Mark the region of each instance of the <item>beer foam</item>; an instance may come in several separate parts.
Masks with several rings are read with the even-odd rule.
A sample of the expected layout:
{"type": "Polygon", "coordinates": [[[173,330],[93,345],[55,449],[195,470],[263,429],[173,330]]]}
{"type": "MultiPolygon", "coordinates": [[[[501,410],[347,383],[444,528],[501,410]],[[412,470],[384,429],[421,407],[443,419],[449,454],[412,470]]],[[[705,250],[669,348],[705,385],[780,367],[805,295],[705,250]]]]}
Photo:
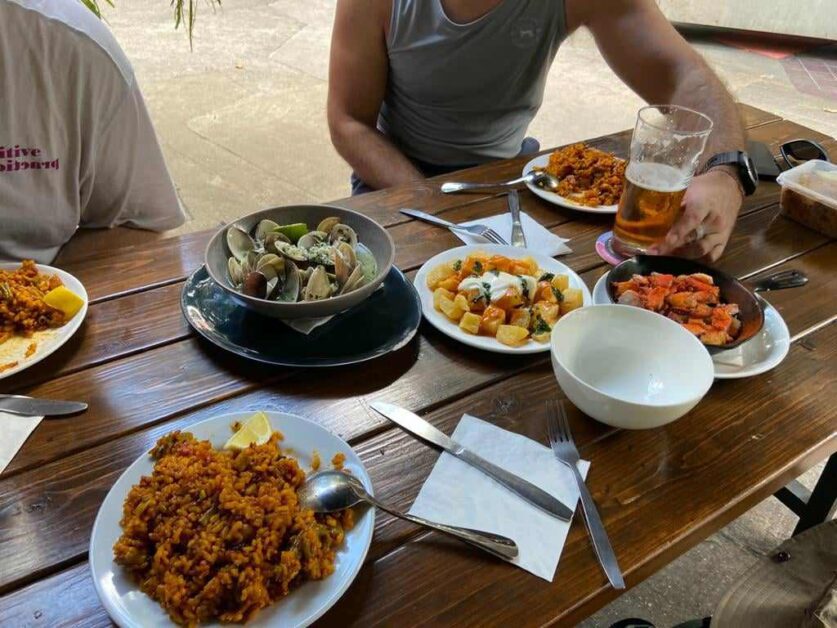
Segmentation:
{"type": "Polygon", "coordinates": [[[628,164],[626,171],[626,178],[634,184],[653,191],[666,193],[679,192],[685,189],[692,178],[681,170],[669,165],[649,162],[632,162],[628,164]]]}

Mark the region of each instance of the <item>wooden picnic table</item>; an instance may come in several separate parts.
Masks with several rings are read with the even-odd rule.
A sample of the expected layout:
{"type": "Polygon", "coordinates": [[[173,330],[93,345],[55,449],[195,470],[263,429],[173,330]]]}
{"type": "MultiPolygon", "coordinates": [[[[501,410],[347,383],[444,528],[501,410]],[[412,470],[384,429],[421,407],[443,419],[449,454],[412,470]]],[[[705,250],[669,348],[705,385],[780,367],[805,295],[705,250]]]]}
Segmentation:
{"type": "MultiPolygon", "coordinates": [[[[179,299],[184,279],[201,265],[209,231],[141,243],[121,240],[117,232],[80,233],[55,262],[86,285],[91,301],[88,317],[78,334],[57,354],[0,385],[1,391],[88,401],[89,411],[72,419],[45,419],[0,477],[0,626],[110,625],[94,590],[87,559],[91,526],[104,497],[119,474],[162,435],[220,413],[271,408],[303,415],[345,438],[363,458],[380,498],[407,509],[439,455],[368,409],[371,400],[386,400],[416,411],[449,434],[465,411],[545,443],[545,400],[561,396],[546,354],[519,357],[482,352],[455,342],[423,323],[417,338],[402,350],[365,364],[322,371],[276,367],[240,360],[195,337],[181,315],[179,299]]],[[[746,199],[734,234],[718,266],[742,279],[790,268],[802,269],[811,279],[805,288],[765,294],[786,320],[794,341],[785,362],[770,372],[750,379],[718,381],[694,411],[665,428],[643,431],[615,430],[575,412],[570,419],[583,456],[592,461],[589,482],[629,586],[635,585],[837,450],[837,324],[837,243],[780,215],[777,185],[763,182],[756,194],[746,199]]],[[[490,557],[378,512],[374,542],[359,577],[322,624],[572,625],[617,597],[598,565],[581,521],[575,520],[552,584],[490,557]]],[[[416,207],[457,222],[504,212],[506,198],[488,195],[441,195],[438,178],[336,202],[362,211],[387,226],[397,245],[396,263],[409,277],[432,255],[460,243],[447,231],[401,216],[399,207],[416,207]]],[[[593,251],[596,237],[611,227],[612,217],[578,213],[548,205],[527,191],[521,193],[522,209],[556,233],[572,239],[573,254],[561,258],[592,285],[608,268],[593,251]]],[[[741,108],[751,138],[768,143],[775,153],[781,142],[801,136],[821,141],[837,155],[835,139],[744,104],[741,108]]],[[[463,171],[455,178],[476,181],[502,180],[518,175],[525,160],[514,159],[463,171]]],[[[591,145],[626,156],[630,131],[593,139],[591,145]]]]}

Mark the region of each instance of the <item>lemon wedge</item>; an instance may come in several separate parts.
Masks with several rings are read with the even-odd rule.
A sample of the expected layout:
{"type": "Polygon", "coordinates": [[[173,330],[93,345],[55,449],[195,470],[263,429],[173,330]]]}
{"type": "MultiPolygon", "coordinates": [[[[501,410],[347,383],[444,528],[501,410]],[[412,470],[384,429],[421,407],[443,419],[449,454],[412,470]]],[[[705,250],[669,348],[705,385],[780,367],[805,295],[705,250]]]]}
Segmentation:
{"type": "Polygon", "coordinates": [[[261,445],[267,442],[270,438],[272,431],[267,415],[263,412],[257,412],[250,417],[244,424],[224,445],[224,449],[234,449],[238,450],[243,449],[252,444],[261,445]]]}
{"type": "Polygon", "coordinates": [[[68,320],[74,317],[83,306],[85,302],[81,297],[62,285],[53,289],[42,298],[46,304],[64,313],[68,320]]]}

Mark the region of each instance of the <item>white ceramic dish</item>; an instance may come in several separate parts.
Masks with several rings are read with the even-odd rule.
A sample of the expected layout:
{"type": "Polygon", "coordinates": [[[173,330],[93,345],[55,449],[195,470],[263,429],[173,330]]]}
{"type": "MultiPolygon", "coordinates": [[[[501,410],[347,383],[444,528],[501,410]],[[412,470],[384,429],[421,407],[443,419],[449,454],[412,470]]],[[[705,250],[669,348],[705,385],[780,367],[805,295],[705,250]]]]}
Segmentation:
{"type": "Polygon", "coordinates": [[[635,307],[611,304],[579,309],[561,318],[552,330],[551,351],[553,368],[559,384],[571,402],[591,417],[616,428],[641,429],[660,427],[685,415],[702,399],[713,383],[714,372],[711,358],[699,340],[677,323],[657,314],[635,307]]]}
{"type": "Polygon", "coordinates": [[[421,299],[423,315],[437,329],[452,338],[470,346],[498,353],[513,354],[528,354],[549,351],[549,344],[531,340],[521,347],[510,347],[489,336],[478,336],[466,333],[433,306],[433,294],[427,286],[426,279],[429,272],[440,264],[465,257],[470,254],[481,251],[515,258],[532,257],[542,270],[557,274],[565,274],[569,276],[570,287],[582,289],[584,306],[592,304],[592,297],[588,288],[577,274],[567,266],[553,258],[524,249],[509,246],[485,244],[458,247],[443,252],[433,257],[421,267],[414,279],[414,284],[421,299]]]}
{"type": "MultiPolygon", "coordinates": [[[[765,320],[762,330],[747,342],[731,350],[714,354],[712,357],[716,379],[733,379],[750,377],[761,374],[779,365],[787,355],[790,345],[790,333],[778,310],[763,300],[765,320]]],[[[593,291],[593,303],[598,305],[611,303],[606,290],[606,273],[597,282],[593,291]]]]}
{"type": "MultiPolygon", "coordinates": [[[[0,364],[18,360],[18,365],[0,373],[0,380],[9,377],[30,367],[44,359],[56,351],[70,339],[81,325],[87,313],[88,307],[88,296],[86,290],[79,280],[65,271],[46,265],[36,264],[40,272],[49,275],[57,275],[66,287],[83,299],[84,304],[79,312],[73,318],[60,328],[38,332],[30,339],[11,338],[7,343],[15,343],[15,347],[21,347],[21,351],[25,351],[25,347],[32,341],[37,342],[37,348],[34,354],[28,358],[20,358],[16,357],[12,359],[0,358],[0,364]]],[[[0,270],[14,270],[20,267],[20,263],[0,263],[0,270]]],[[[0,352],[3,348],[0,344],[0,352]]]]}
{"type": "MultiPolygon", "coordinates": [[[[90,564],[96,590],[111,618],[121,627],[175,626],[160,605],[140,591],[124,570],[113,561],[112,547],[121,534],[120,520],[124,500],[130,488],[153,469],[152,461],[145,452],[120,476],[105,498],[94,523],[90,546],[90,564]]],[[[335,572],[325,580],[305,583],[285,598],[260,611],[248,625],[268,627],[307,626],[323,615],[346,591],[361,568],[371,542],[374,525],[374,510],[370,508],[358,519],[354,528],[346,534],[344,547],[337,554],[335,572]]],[[[285,437],[281,447],[291,449],[305,471],[310,470],[313,450],[317,450],[326,465],[336,453],[344,453],[346,457],[344,468],[360,479],[368,491],[372,491],[371,481],[361,461],[347,443],[316,424],[297,416],[278,412],[266,412],[273,429],[281,431],[285,437]]],[[[230,413],[194,424],[188,430],[197,438],[210,440],[216,448],[222,446],[231,435],[230,426],[234,421],[246,419],[252,413],[230,413]]]]}
{"type": "MultiPolygon", "coordinates": [[[[543,189],[533,184],[527,183],[528,189],[541,198],[553,204],[570,209],[588,213],[605,214],[615,214],[618,208],[618,204],[610,205],[605,205],[590,207],[579,204],[567,198],[552,192],[543,189]]],[[[525,165],[522,171],[523,177],[537,167],[543,168],[549,164],[549,154],[545,154],[534,158],[525,165]]]]}

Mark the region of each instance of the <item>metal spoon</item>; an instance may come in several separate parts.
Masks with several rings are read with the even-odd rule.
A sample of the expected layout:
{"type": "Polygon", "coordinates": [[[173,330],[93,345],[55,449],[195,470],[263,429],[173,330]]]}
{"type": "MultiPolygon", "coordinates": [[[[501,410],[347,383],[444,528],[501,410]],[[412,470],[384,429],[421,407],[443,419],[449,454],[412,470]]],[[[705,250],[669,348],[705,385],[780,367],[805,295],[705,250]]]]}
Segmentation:
{"type": "Polygon", "coordinates": [[[523,184],[527,184],[538,185],[550,191],[556,191],[560,181],[552,175],[544,171],[534,171],[534,170],[521,177],[506,182],[486,183],[446,182],[441,185],[441,191],[444,193],[452,193],[474,191],[480,191],[495,188],[503,188],[512,187],[523,184]]]}
{"type": "Polygon", "coordinates": [[[328,513],[343,510],[362,502],[368,503],[392,515],[436,530],[462,540],[501,558],[510,559],[518,556],[518,547],[514,541],[506,537],[490,533],[432,522],[423,518],[397,511],[383,504],[379,500],[368,494],[359,480],[343,472],[330,470],[319,472],[309,476],[297,493],[302,508],[309,508],[318,513],[328,513]]]}

